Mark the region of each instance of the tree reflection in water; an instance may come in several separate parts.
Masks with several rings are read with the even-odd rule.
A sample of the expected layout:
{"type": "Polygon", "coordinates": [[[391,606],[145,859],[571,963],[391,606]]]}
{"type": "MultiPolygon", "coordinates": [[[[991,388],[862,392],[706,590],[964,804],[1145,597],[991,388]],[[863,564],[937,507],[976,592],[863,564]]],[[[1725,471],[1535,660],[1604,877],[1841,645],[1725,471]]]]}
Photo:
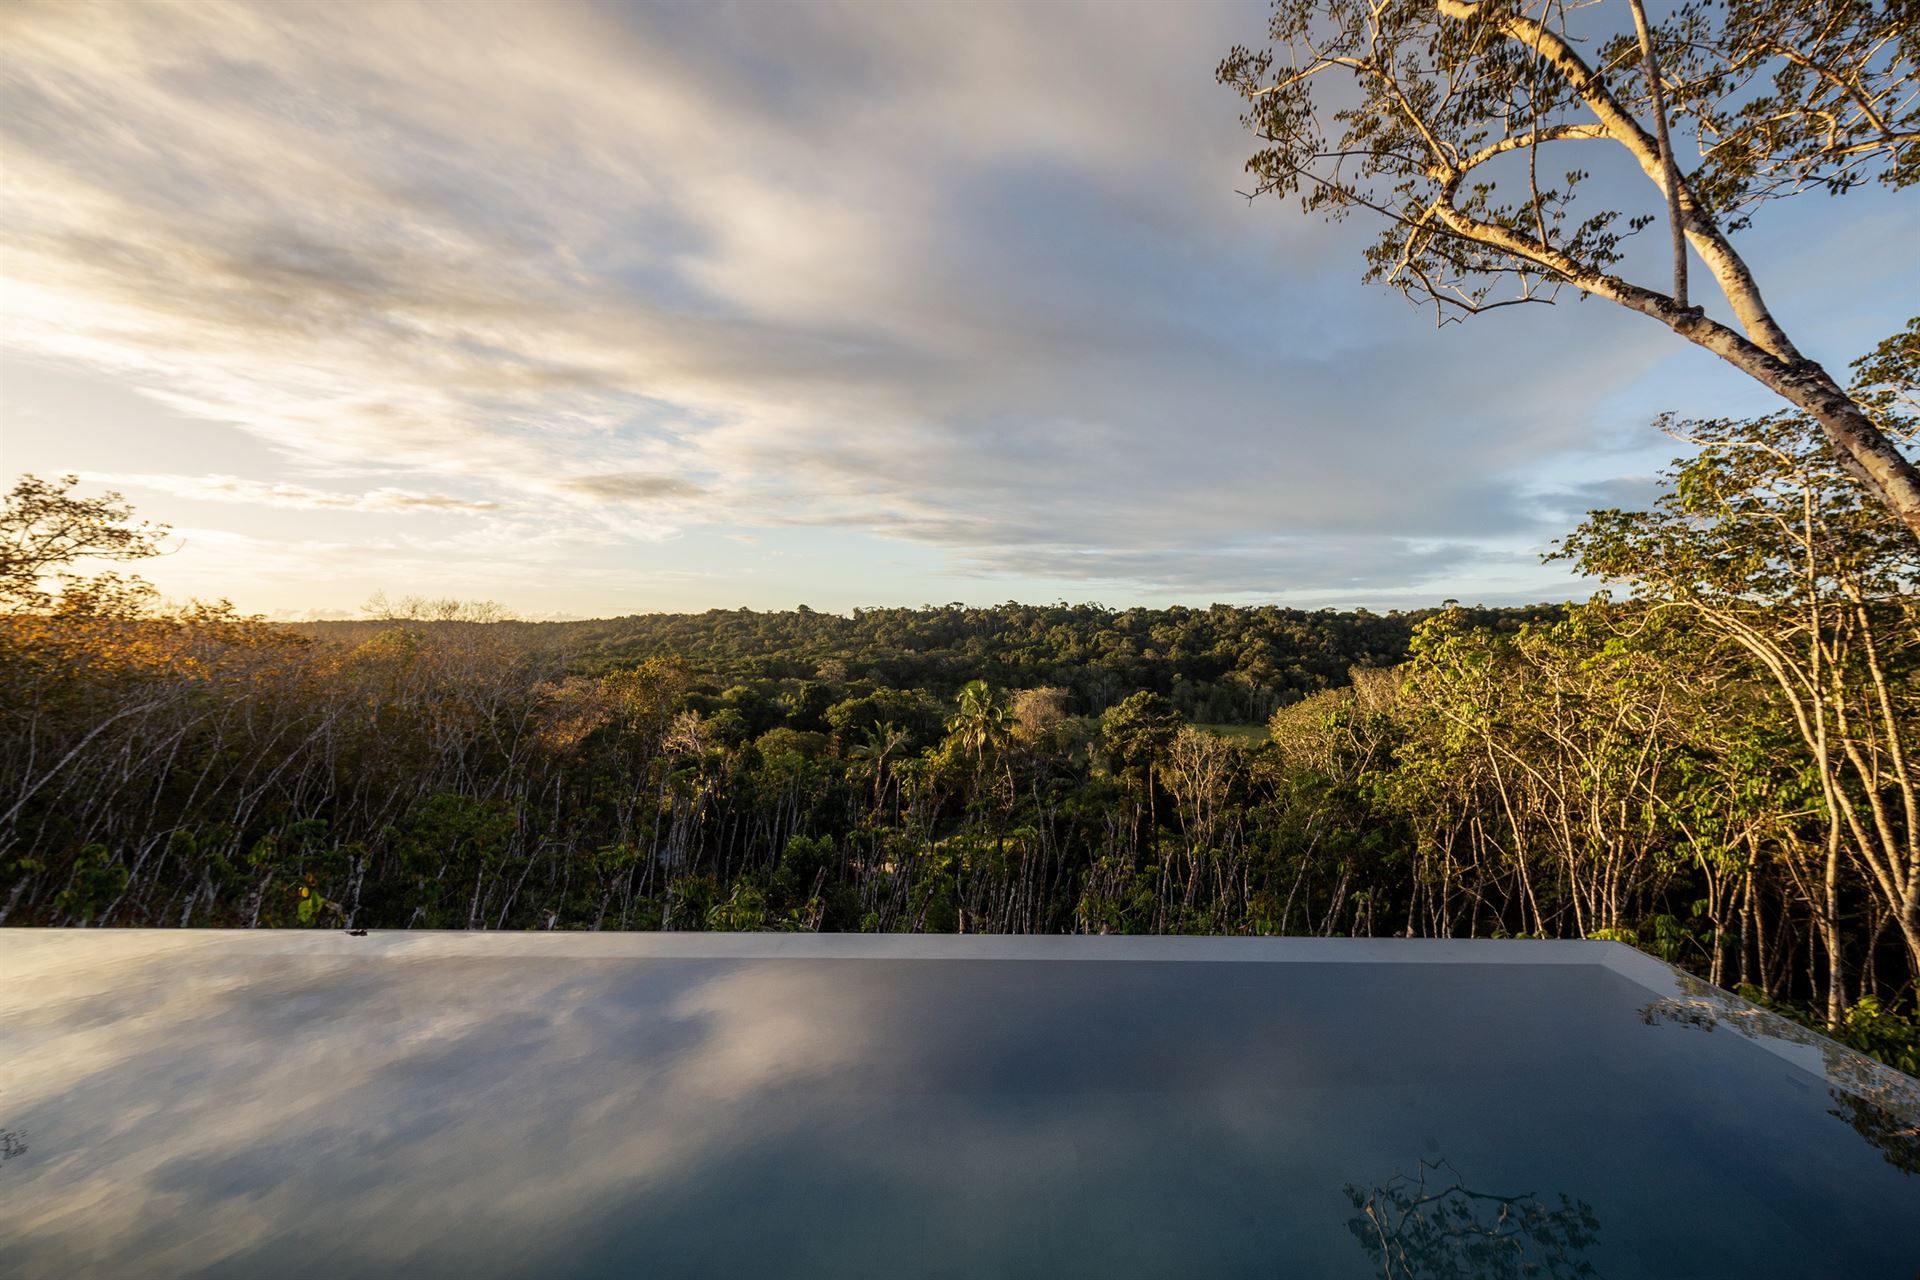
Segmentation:
{"type": "Polygon", "coordinates": [[[1592,1265],[1579,1257],[1598,1240],[1599,1223],[1589,1205],[1560,1194],[1557,1207],[1527,1193],[1503,1195],[1469,1189],[1449,1161],[1421,1161],[1416,1175],[1398,1174],[1379,1186],[1362,1188],[1349,1183],[1343,1190],[1358,1212],[1348,1227],[1379,1268],[1382,1280],[1501,1280],[1524,1277],[1563,1280],[1598,1276],[1592,1265]]]}
{"type": "Polygon", "coordinates": [[[1734,997],[1691,975],[1676,974],[1684,995],[1654,1001],[1641,1009],[1641,1020],[1648,1025],[1678,1025],[1710,1032],[1723,1023],[1749,1039],[1773,1039],[1818,1048],[1834,1107],[1828,1113],[1845,1122],[1880,1152],[1887,1163],[1909,1175],[1920,1174],[1920,1081],[1786,1018],[1734,997]]]}

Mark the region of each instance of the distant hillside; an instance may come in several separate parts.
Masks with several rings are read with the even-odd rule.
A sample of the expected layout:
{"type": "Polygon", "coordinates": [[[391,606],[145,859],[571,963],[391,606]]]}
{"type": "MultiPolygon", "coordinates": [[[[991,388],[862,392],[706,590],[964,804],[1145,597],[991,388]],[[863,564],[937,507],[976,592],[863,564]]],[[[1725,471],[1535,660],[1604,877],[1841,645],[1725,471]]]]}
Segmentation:
{"type": "MultiPolygon", "coordinates": [[[[563,655],[569,671],[592,676],[661,656],[681,657],[710,692],[744,684],[829,684],[853,693],[865,688],[924,689],[945,699],[976,677],[1005,688],[1060,687],[1070,691],[1073,711],[1094,714],[1139,689],[1162,693],[1194,722],[1258,724],[1279,706],[1345,683],[1350,666],[1386,667],[1405,661],[1414,624],[1438,611],[1309,611],[1269,606],[1113,610],[1093,605],[1005,605],[983,608],[948,606],[867,609],[845,616],[801,608],[791,611],[715,610],[699,614],[652,614],[569,622],[410,623],[394,620],[300,624],[302,632],[354,644],[396,625],[484,626],[511,634],[527,647],[563,655]]],[[[1464,609],[1470,624],[1511,631],[1525,621],[1559,618],[1564,605],[1464,609]]]]}

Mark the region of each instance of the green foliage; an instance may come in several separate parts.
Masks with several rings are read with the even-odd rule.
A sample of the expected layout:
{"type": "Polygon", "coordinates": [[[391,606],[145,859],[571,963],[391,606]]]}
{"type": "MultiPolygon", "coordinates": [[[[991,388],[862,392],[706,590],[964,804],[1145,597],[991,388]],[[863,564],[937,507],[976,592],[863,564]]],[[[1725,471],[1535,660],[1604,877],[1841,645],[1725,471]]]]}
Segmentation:
{"type": "Polygon", "coordinates": [[[1920,1015],[1891,1008],[1877,996],[1863,995],[1852,1004],[1838,1025],[1830,1026],[1818,1013],[1802,1004],[1775,999],[1751,984],[1740,984],[1735,993],[1761,1007],[1813,1029],[1879,1061],[1912,1075],[1920,1076],[1920,1015]]]}
{"type": "Polygon", "coordinates": [[[798,768],[809,762],[820,760],[827,752],[828,742],[825,734],[782,726],[768,731],[757,739],[754,744],[761,759],[770,767],[798,768]]]}
{"type": "Polygon", "coordinates": [[[1143,690],[1132,694],[1102,714],[1099,724],[1100,741],[1114,771],[1140,779],[1171,747],[1181,723],[1180,714],[1165,697],[1151,691],[1143,690]]]}
{"type": "MultiPolygon", "coordinates": [[[[713,927],[708,921],[713,920],[723,901],[717,876],[703,874],[683,876],[672,881],[667,890],[667,922],[670,927],[684,931],[699,931],[713,927]]],[[[757,919],[751,927],[759,927],[757,919]]],[[[735,911],[742,905],[754,904],[736,904],[735,911]]],[[[733,895],[730,891],[726,898],[731,899],[733,895]]]]}
{"type": "Polygon", "coordinates": [[[1866,995],[1856,1000],[1848,1009],[1838,1037],[1846,1044],[1911,1075],[1920,1076],[1920,1018],[1890,1009],[1878,997],[1866,995]]]}
{"type": "Polygon", "coordinates": [[[1566,550],[1629,580],[1629,598],[1551,609],[1383,615],[1228,608],[1113,611],[1075,606],[711,615],[548,627],[427,615],[300,633],[215,610],[136,617],[47,612],[0,616],[0,835],[0,917],[10,922],[305,927],[1188,933],[1613,938],[1725,983],[1754,980],[1772,1000],[1822,1007],[1838,1033],[1895,1062],[1912,1034],[1913,989],[1898,903],[1868,871],[1905,840],[1904,777],[1920,671],[1907,559],[1798,422],[1772,418],[1700,432],[1701,450],[1679,464],[1673,499],[1647,513],[1596,513],[1566,550]],[[1828,757],[1816,758],[1767,659],[1818,636],[1828,757]],[[610,661],[619,647],[671,638],[689,650],[610,661]],[[1816,535],[1788,537],[1794,503],[1816,535]]]}
{"type": "Polygon", "coordinates": [[[1156,881],[1151,868],[1126,855],[1108,854],[1090,867],[1085,887],[1075,909],[1076,922],[1087,932],[1105,934],[1142,934],[1151,932],[1158,902],[1156,881]]]}
{"type": "MultiPolygon", "coordinates": [[[[1167,696],[1190,721],[1261,724],[1279,705],[1343,683],[1351,666],[1388,667],[1404,659],[1412,626],[1436,612],[1305,611],[1267,606],[1112,610],[1092,605],[1032,606],[1009,604],[985,608],[858,609],[850,616],[809,611],[716,610],[701,614],[661,614],[579,622],[485,624],[523,651],[554,655],[578,675],[597,676],[625,670],[653,657],[682,659],[694,680],[686,703],[711,720],[735,711],[748,740],[788,720],[811,683],[833,693],[824,728],[838,734],[849,717],[891,720],[914,732],[916,751],[932,744],[940,720],[963,685],[977,678],[1002,691],[1055,686],[1068,690],[1068,713],[1095,715],[1136,690],[1167,696]],[[845,683],[818,681],[820,667],[837,663],[849,675],[845,683]],[[834,708],[870,698],[880,701],[835,721],[834,708]]],[[[362,644],[393,622],[303,623],[302,632],[332,642],[362,644]]],[[[1501,629],[1559,613],[1556,605],[1465,610],[1472,622],[1501,629]]],[[[461,624],[412,622],[405,626],[423,636],[461,624]]],[[[821,731],[822,725],[793,723],[791,727],[821,731]]]]}
{"type": "Polygon", "coordinates": [[[705,928],[714,931],[743,932],[757,931],[767,927],[768,908],[765,896],[761,890],[750,882],[741,881],[734,884],[724,900],[718,901],[708,908],[704,914],[705,928]]]}
{"type": "Polygon", "coordinates": [[[787,905],[800,904],[814,897],[827,879],[837,862],[836,850],[832,839],[796,836],[787,842],[774,872],[772,887],[777,900],[787,905]]]}
{"type": "Polygon", "coordinates": [[[936,744],[944,730],[944,709],[939,701],[922,690],[881,688],[860,697],[848,698],[827,709],[825,718],[835,737],[843,743],[859,741],[881,725],[893,726],[908,735],[902,745],[908,751],[916,753],[936,744]]]}
{"type": "Polygon", "coordinates": [[[516,819],[499,804],[454,793],[436,793],[403,824],[388,828],[384,838],[402,870],[405,885],[404,904],[411,910],[406,925],[430,928],[467,927],[476,922],[466,893],[475,880],[483,880],[503,866],[516,819]]]}
{"type": "Polygon", "coordinates": [[[54,910],[81,923],[88,923],[127,888],[130,874],[128,868],[111,860],[109,850],[104,845],[90,844],[81,849],[72,863],[67,884],[54,899],[54,910]]]}

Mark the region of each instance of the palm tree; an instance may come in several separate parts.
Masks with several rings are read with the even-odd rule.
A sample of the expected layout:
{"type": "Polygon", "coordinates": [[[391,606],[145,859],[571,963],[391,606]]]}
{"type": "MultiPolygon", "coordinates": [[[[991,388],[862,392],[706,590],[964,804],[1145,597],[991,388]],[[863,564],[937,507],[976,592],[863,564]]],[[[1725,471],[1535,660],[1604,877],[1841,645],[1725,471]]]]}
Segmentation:
{"type": "Polygon", "coordinates": [[[1010,735],[1011,717],[1003,700],[984,680],[975,679],[964,685],[957,696],[957,710],[946,722],[949,732],[960,737],[969,755],[973,757],[977,767],[987,752],[1003,746],[1010,735]]]}
{"type": "Polygon", "coordinates": [[[850,758],[861,763],[862,771],[871,771],[874,781],[874,809],[879,809],[887,776],[887,760],[904,745],[909,737],[908,731],[888,720],[868,727],[864,741],[852,747],[849,753],[850,758]]]}

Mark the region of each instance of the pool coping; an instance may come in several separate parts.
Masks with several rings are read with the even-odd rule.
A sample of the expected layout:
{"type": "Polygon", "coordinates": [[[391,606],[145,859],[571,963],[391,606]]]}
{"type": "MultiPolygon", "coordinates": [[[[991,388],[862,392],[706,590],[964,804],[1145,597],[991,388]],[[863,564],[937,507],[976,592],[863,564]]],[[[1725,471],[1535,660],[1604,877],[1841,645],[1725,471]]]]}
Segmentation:
{"type": "Polygon", "coordinates": [[[239,946],[253,954],[292,955],[531,956],[597,958],[1130,961],[1541,964],[1606,965],[1645,984],[1669,970],[1663,963],[1620,943],[1582,940],[1343,938],[1241,936],[789,933],[371,930],[355,934],[339,930],[259,929],[146,929],[0,928],[0,953],[12,945],[87,937],[94,948],[144,950],[162,938],[174,948],[239,946]]]}

